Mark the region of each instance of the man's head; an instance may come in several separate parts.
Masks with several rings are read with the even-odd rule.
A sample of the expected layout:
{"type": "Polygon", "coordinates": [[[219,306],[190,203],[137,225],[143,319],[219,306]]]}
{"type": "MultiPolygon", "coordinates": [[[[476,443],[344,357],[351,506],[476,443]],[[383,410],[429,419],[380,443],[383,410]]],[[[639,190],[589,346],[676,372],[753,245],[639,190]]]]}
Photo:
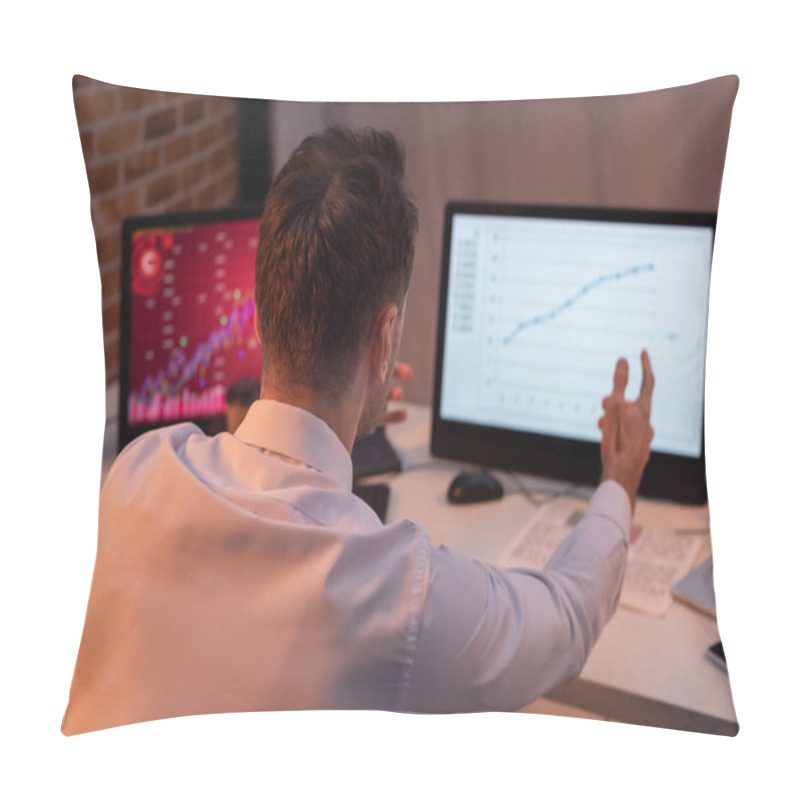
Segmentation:
{"type": "Polygon", "coordinates": [[[270,384],[336,397],[345,395],[367,350],[375,324],[385,324],[385,316],[394,305],[398,332],[406,293],[410,281],[418,213],[403,184],[404,156],[400,145],[389,132],[355,131],[334,127],[304,140],[281,170],[267,196],[261,225],[256,267],[256,300],[264,360],[264,374],[270,384]]]}

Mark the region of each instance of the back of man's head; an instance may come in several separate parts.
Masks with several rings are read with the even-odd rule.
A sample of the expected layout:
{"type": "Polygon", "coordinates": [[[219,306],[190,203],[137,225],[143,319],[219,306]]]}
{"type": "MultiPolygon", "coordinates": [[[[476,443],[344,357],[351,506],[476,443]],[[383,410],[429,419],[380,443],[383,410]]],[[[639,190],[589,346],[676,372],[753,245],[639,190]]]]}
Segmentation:
{"type": "Polygon", "coordinates": [[[402,148],[391,133],[371,130],[353,131],[333,126],[304,140],[282,168],[268,194],[262,218],[256,266],[256,298],[265,369],[271,383],[339,394],[349,385],[369,337],[370,328],[381,306],[395,302],[401,309],[410,280],[418,213],[404,185],[404,156],[402,148]]]}

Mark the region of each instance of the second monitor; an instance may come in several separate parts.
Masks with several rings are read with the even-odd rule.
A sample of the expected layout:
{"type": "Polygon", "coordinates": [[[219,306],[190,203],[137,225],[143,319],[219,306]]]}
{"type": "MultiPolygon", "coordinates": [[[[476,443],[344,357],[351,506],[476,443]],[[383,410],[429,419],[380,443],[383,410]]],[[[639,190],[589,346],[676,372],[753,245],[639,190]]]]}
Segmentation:
{"type": "Polygon", "coordinates": [[[706,339],[711,262],[716,216],[709,214],[466,203],[452,203],[446,208],[436,369],[432,445],[434,455],[588,484],[598,479],[601,399],[610,393],[616,359],[625,355],[630,365],[629,398],[637,396],[641,377],[639,353],[647,348],[657,377],[651,419],[655,431],[651,460],[641,487],[642,494],[693,503],[706,502],[703,424],[706,339]]]}

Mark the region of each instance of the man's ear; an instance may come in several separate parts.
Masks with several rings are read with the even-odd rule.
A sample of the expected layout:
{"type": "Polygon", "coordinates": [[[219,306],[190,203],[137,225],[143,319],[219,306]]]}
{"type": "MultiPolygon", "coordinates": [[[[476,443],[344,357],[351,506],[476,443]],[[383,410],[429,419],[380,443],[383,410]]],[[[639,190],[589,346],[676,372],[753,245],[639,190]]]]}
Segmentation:
{"type": "Polygon", "coordinates": [[[370,364],[372,375],[381,383],[385,382],[388,374],[399,317],[398,306],[394,303],[390,303],[380,309],[373,324],[370,345],[370,364]]]}

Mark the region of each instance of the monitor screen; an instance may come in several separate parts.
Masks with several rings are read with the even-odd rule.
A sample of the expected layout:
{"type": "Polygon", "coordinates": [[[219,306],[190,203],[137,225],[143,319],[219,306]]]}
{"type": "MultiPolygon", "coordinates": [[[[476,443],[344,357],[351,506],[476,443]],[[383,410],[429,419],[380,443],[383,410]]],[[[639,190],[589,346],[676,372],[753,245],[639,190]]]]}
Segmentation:
{"type": "MultiPolygon", "coordinates": [[[[615,363],[623,355],[631,365],[627,399],[636,398],[641,380],[640,352],[647,348],[656,378],[651,420],[655,433],[651,452],[664,456],[673,468],[689,467],[698,497],[705,491],[698,469],[703,457],[703,418],[706,339],[711,262],[715,220],[713,215],[593,209],[450,204],[446,212],[434,422],[439,448],[457,436],[458,458],[494,466],[507,466],[582,482],[597,468],[601,399],[610,393],[615,363]],[[501,452],[485,447],[488,432],[507,432],[501,452]]],[[[671,496],[673,469],[662,475],[657,462],[648,488],[655,496],[671,496]]]]}
{"type": "Polygon", "coordinates": [[[194,421],[206,429],[226,412],[226,391],[239,379],[257,377],[261,375],[261,351],[254,328],[254,286],[260,210],[251,208],[129,219],[123,224],[123,288],[120,375],[120,447],[146,429],[182,421],[194,421]]]}

